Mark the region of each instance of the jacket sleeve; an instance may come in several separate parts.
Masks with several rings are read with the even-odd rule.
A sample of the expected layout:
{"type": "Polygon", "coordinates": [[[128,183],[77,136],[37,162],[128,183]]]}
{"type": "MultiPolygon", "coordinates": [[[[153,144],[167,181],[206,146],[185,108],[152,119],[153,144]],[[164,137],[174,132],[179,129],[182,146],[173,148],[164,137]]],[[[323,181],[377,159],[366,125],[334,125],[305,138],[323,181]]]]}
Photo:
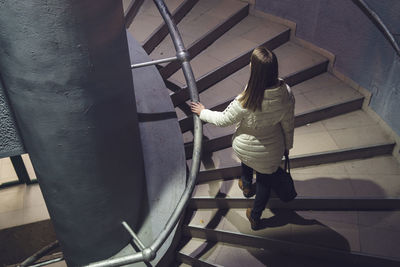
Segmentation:
{"type": "Polygon", "coordinates": [[[217,126],[224,127],[232,125],[242,120],[245,109],[241,107],[241,105],[237,99],[234,99],[223,112],[213,111],[212,111],[208,109],[203,109],[200,114],[200,119],[206,122],[214,124],[217,126]]]}
{"type": "Polygon", "coordinates": [[[282,119],[281,124],[285,140],[285,149],[289,150],[293,147],[294,131],[294,115],[295,99],[289,87],[288,86],[289,95],[289,99],[288,108],[282,119]]]}

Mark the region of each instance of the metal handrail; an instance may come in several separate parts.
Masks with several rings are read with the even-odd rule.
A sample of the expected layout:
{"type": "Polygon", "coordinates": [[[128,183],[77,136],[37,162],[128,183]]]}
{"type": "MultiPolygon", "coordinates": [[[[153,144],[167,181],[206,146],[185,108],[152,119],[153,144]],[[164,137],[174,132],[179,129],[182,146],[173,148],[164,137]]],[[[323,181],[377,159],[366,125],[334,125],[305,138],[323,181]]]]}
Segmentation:
{"type": "Polygon", "coordinates": [[[358,6],[361,10],[375,25],[381,32],[390,43],[397,54],[400,56],[400,49],[399,45],[396,40],[387,27],[378,15],[377,13],[372,10],[364,0],[352,0],[354,4],[358,6]]]}
{"type": "MultiPolygon", "coordinates": [[[[174,211],[168,220],[164,228],[150,246],[146,247],[142,243],[126,222],[122,222],[123,225],[131,235],[136,244],[140,244],[141,251],[131,255],[91,263],[85,266],[91,267],[114,266],[119,266],[144,261],[148,262],[154,259],[158,250],[160,249],[178,222],[189,201],[196,183],[196,179],[199,171],[202,146],[202,125],[201,121],[197,115],[194,115],[194,141],[192,159],[187,185],[174,211]]],[[[196,102],[199,101],[199,97],[197,89],[196,82],[190,63],[189,55],[183,43],[182,39],[169,11],[163,0],[153,0],[165,22],[169,30],[176,52],[176,58],[181,61],[183,71],[191,99],[196,102]]],[[[145,63],[141,66],[147,66],[151,64],[145,63]]]]}

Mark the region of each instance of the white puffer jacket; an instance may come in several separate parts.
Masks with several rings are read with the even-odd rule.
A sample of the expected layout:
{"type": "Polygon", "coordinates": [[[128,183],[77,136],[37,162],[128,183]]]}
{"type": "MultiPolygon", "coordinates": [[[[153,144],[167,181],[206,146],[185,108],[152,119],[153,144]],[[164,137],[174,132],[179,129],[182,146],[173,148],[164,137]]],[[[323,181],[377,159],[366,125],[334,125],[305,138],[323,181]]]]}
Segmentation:
{"type": "Polygon", "coordinates": [[[200,117],[201,120],[223,127],[231,125],[236,123],[236,131],[233,137],[232,147],[239,159],[245,164],[258,172],[269,174],[275,172],[280,164],[285,148],[289,150],[293,147],[294,121],[294,109],[295,99],[288,85],[284,84],[279,87],[265,90],[262,105],[262,110],[254,112],[243,108],[238,100],[239,96],[235,98],[223,112],[212,111],[207,109],[202,110],[200,117]]]}

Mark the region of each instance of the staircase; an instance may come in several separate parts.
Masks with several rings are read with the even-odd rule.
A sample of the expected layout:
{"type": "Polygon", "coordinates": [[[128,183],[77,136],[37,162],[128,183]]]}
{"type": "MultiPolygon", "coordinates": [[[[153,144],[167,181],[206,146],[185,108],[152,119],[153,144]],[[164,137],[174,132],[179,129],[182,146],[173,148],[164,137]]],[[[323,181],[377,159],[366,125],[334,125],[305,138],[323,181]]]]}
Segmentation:
{"type": "MultiPolygon", "coordinates": [[[[306,266],[329,266],[329,261],[338,260],[355,265],[373,266],[398,264],[397,235],[392,237],[384,226],[375,221],[396,221],[397,212],[384,211],[398,207],[399,182],[400,166],[391,155],[394,143],[375,121],[361,108],[365,97],[327,71],[329,60],[305,48],[290,40],[290,29],[262,18],[248,15],[249,5],[235,1],[201,1],[170,1],[177,14],[182,9],[195,4],[178,25],[185,43],[193,59],[192,64],[199,88],[201,100],[206,106],[215,110],[222,110],[243,88],[249,75],[248,62],[251,50],[259,45],[265,45],[276,52],[280,66],[280,75],[292,86],[296,99],[296,127],[294,148],[291,152],[293,171],[299,198],[285,206],[273,197],[263,216],[265,229],[255,232],[251,230],[245,216],[245,208],[251,206],[251,200],[244,199],[236,184],[236,179],[240,172],[239,162],[232,152],[230,146],[233,127],[219,128],[208,124],[204,126],[205,138],[202,169],[199,176],[199,182],[190,204],[189,219],[183,228],[185,238],[176,259],[184,264],[211,266],[287,265],[300,264],[306,266]],[[296,255],[282,262],[282,253],[296,255]]],[[[176,108],[185,141],[188,161],[191,154],[191,116],[187,104],[188,99],[183,75],[176,64],[170,63],[159,68],[171,92],[171,98],[176,108]]],[[[135,21],[129,29],[146,47],[155,47],[147,50],[154,59],[171,56],[174,52],[170,38],[166,37],[157,45],[146,45],[151,36],[145,38],[135,31],[135,21]]],[[[155,10],[149,1],[145,1],[135,20],[142,21],[155,10]]]]}
{"type": "MultiPolygon", "coordinates": [[[[249,13],[250,6],[243,1],[227,0],[172,0],[165,1],[174,17],[185,44],[192,58],[191,64],[196,78],[201,101],[207,108],[222,111],[236,95],[242,91],[249,76],[249,55],[255,47],[262,45],[274,50],[278,58],[280,74],[292,88],[296,99],[295,142],[291,154],[292,173],[299,196],[293,202],[285,204],[272,196],[262,217],[262,230],[252,232],[244,210],[252,205],[252,199],[245,199],[236,184],[240,172],[240,164],[230,146],[234,127],[219,128],[209,124],[204,125],[203,159],[197,185],[190,202],[182,228],[183,235],[176,256],[176,266],[339,266],[400,266],[400,212],[396,211],[400,206],[400,165],[392,155],[395,142],[376,120],[369,116],[363,95],[328,71],[331,61],[326,57],[305,47],[292,35],[289,27],[249,13]]],[[[152,1],[136,1],[135,17],[129,17],[128,30],[138,40],[153,59],[157,59],[174,56],[173,44],[152,1]]],[[[192,116],[188,105],[189,99],[183,74],[176,62],[157,66],[168,88],[181,126],[188,163],[192,153],[192,116]]],[[[125,8],[129,6],[130,0],[125,0],[125,8]]]]}

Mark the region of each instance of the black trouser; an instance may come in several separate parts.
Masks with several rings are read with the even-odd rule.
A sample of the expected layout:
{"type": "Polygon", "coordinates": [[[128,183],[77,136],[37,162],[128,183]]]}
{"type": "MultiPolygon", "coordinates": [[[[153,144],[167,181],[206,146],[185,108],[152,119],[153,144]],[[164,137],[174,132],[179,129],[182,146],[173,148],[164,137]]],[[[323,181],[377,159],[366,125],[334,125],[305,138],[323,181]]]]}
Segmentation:
{"type": "MultiPolygon", "coordinates": [[[[256,194],[251,215],[253,219],[259,219],[262,213],[265,208],[270,196],[270,194],[273,178],[274,180],[275,173],[269,174],[263,174],[256,171],[256,194]]],[[[250,187],[252,183],[253,173],[253,169],[241,162],[242,169],[242,173],[241,177],[242,181],[244,187],[250,187]]]]}

